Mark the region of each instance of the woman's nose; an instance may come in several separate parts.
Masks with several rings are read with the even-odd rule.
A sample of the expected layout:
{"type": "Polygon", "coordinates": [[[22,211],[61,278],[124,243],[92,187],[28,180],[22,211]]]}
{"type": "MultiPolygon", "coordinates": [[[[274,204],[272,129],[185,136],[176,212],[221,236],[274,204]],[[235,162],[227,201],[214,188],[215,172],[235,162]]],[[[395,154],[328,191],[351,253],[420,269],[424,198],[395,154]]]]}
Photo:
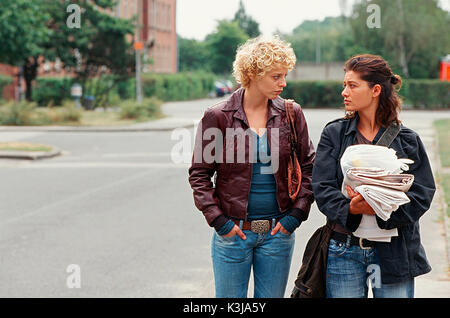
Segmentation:
{"type": "Polygon", "coordinates": [[[342,90],[341,94],[343,97],[347,97],[348,95],[347,87],[346,87],[342,90]]]}

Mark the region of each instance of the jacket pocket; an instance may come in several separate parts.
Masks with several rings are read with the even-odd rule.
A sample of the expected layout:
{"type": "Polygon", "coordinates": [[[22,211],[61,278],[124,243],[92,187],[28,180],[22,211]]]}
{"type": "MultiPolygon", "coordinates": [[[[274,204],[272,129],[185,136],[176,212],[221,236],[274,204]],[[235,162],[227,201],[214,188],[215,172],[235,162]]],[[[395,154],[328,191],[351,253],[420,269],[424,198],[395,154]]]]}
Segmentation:
{"type": "Polygon", "coordinates": [[[301,282],[295,282],[295,284],[290,297],[293,298],[313,298],[312,289],[308,286],[304,284],[301,282]]]}

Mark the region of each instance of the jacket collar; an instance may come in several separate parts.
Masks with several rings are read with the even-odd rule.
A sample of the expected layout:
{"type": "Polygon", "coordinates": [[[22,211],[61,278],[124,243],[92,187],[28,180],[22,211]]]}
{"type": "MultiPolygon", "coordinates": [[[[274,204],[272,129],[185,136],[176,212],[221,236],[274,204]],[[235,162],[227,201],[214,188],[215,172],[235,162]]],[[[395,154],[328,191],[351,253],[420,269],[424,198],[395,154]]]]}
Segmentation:
{"type": "MultiPolygon", "coordinates": [[[[249,126],[243,107],[243,99],[245,90],[244,88],[240,88],[234,92],[227,101],[222,111],[236,111],[232,116],[243,121],[249,126]]],[[[278,97],[273,100],[269,100],[269,107],[268,120],[269,120],[276,116],[280,115],[280,113],[285,111],[284,98],[278,97]]]]}
{"type": "Polygon", "coordinates": [[[346,132],[345,130],[345,135],[348,135],[352,133],[356,134],[357,132],[357,125],[359,120],[359,116],[357,112],[356,111],[355,117],[350,119],[347,125],[346,132]]]}
{"type": "MultiPolygon", "coordinates": [[[[356,136],[357,130],[357,125],[359,120],[359,116],[357,111],[355,117],[349,120],[346,130],[345,134],[346,136],[352,133],[356,136]]],[[[387,128],[381,127],[380,126],[379,130],[371,143],[376,144],[386,129],[387,128]]]]}

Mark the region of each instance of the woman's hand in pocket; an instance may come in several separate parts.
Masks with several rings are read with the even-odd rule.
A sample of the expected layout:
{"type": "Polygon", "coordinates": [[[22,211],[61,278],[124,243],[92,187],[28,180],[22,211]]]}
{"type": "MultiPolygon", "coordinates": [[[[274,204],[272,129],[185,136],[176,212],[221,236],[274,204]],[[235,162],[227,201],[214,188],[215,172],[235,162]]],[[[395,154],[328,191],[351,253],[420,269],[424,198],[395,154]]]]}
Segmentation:
{"type": "Polygon", "coordinates": [[[227,234],[222,236],[227,237],[234,237],[232,236],[237,235],[243,240],[247,239],[246,238],[245,234],[242,231],[239,226],[235,225],[234,226],[230,232],[227,234]]]}
{"type": "Polygon", "coordinates": [[[278,222],[271,232],[271,235],[275,235],[278,231],[280,231],[285,234],[288,235],[292,234],[291,233],[284,229],[284,227],[280,224],[282,223],[278,222]]]}

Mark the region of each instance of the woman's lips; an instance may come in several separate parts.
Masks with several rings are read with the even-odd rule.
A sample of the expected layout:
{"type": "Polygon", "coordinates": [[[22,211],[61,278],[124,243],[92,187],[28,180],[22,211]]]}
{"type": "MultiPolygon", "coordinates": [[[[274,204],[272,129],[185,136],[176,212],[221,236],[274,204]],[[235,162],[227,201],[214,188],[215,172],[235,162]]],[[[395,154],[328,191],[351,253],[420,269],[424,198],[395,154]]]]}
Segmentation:
{"type": "Polygon", "coordinates": [[[344,104],[346,105],[350,104],[350,101],[348,100],[344,100],[344,104]]]}

